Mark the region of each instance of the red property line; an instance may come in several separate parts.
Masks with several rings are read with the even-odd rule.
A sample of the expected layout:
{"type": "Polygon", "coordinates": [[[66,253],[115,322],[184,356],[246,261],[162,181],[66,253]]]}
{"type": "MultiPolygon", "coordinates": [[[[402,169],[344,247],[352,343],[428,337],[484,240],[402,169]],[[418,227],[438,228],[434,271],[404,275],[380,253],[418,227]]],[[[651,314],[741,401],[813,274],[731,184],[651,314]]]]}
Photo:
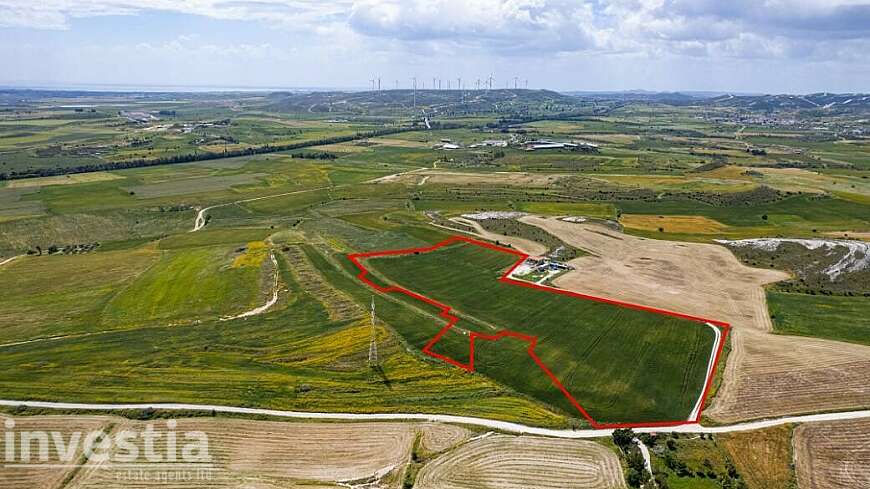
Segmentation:
{"type": "Polygon", "coordinates": [[[506,337],[515,338],[528,343],[527,353],[537,365],[550,379],[576,409],[587,419],[593,428],[602,429],[637,427],[655,427],[676,426],[700,422],[703,409],[730,326],[724,322],[647,306],[629,303],[613,299],[598,297],[514,279],[510,277],[513,271],[528,258],[528,254],[464,236],[453,236],[445,240],[428,247],[413,248],[348,254],[348,258],[360,271],[356,277],[374,290],[384,293],[397,292],[434,306],[440,310],[438,316],[447,319],[447,323],[421,350],[428,355],[470,372],[474,371],[475,343],[477,339],[495,341],[506,337]],[[713,358],[713,365],[707,378],[701,396],[701,407],[694,419],[688,420],[636,423],[597,423],[549,369],[535,352],[538,337],[509,330],[503,330],[493,335],[470,331],[469,363],[465,363],[433,351],[432,348],[460,319],[451,314],[451,307],[420,294],[398,286],[381,286],[368,279],[369,270],[360,261],[369,258],[424,253],[431,252],[457,242],[464,242],[517,256],[517,260],[498,280],[503,282],[528,288],[544,290],[549,292],[683,319],[720,328],[722,335],[713,358]]]}

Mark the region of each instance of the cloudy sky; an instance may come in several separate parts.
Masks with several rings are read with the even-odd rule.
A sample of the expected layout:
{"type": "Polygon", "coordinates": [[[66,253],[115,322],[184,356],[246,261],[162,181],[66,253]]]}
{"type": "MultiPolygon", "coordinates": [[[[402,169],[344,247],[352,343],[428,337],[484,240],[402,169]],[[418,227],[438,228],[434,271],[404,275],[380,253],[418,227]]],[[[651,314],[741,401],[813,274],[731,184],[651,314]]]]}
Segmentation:
{"type": "Polygon", "coordinates": [[[366,87],[369,79],[380,76],[382,86],[408,88],[414,75],[428,87],[433,77],[455,80],[461,77],[465,86],[492,74],[499,88],[518,77],[521,86],[567,90],[701,90],[782,93],[870,91],[870,0],[226,0],[0,0],[0,85],[96,85],[250,87],[366,87]]]}

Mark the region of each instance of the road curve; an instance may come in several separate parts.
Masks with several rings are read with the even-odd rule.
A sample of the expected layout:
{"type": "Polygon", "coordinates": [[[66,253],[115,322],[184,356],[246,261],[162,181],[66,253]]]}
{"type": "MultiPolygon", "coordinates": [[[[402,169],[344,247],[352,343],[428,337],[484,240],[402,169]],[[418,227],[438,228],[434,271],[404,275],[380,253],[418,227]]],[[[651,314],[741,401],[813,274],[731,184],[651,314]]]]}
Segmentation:
{"type": "Polygon", "coordinates": [[[200,230],[206,225],[206,213],[210,210],[217,208],[244,203],[281,197],[285,196],[312,192],[332,188],[339,188],[345,185],[339,185],[335,186],[325,186],[276,194],[262,196],[214,205],[199,209],[194,222],[194,228],[189,232],[195,232],[200,230]]]}
{"type": "Polygon", "coordinates": [[[24,256],[25,255],[17,255],[2,260],[1,262],[0,260],[0,266],[2,266],[11,262],[24,256]]]}
{"type": "MultiPolygon", "coordinates": [[[[587,429],[581,430],[540,428],[516,423],[474,417],[450,415],[410,413],[379,413],[367,414],[288,411],[267,409],[212,405],[172,403],[100,404],[5,400],[0,400],[0,406],[15,407],[22,406],[32,408],[66,410],[103,411],[113,411],[149,409],[173,411],[196,411],[253,415],[300,419],[351,421],[416,421],[471,425],[512,433],[574,439],[606,437],[612,435],[613,429],[587,429]]],[[[793,423],[805,423],[857,419],[870,418],[870,410],[785,417],[724,426],[706,427],[699,424],[689,424],[673,427],[634,428],[634,432],[721,433],[748,431],[793,423]]]]}

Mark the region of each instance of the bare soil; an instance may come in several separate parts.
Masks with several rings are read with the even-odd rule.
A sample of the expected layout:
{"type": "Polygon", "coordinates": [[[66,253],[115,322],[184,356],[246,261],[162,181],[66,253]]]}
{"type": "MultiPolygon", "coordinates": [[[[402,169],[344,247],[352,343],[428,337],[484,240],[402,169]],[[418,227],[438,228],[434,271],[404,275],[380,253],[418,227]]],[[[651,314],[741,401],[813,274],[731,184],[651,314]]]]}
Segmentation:
{"type": "Polygon", "coordinates": [[[568,243],[592,253],[569,262],[577,269],[554,280],[555,285],[569,290],[642,304],[729,322],[732,326],[732,351],[728,358],[723,382],[712,404],[705,411],[705,415],[719,422],[736,422],[751,419],[832,410],[856,409],[870,405],[870,347],[809,338],[773,335],[763,285],[790,277],[784,272],[751,268],[740,263],[728,249],[717,245],[674,242],[629,236],[595,224],[570,223],[551,218],[525,216],[521,221],[539,226],[568,243]]]}

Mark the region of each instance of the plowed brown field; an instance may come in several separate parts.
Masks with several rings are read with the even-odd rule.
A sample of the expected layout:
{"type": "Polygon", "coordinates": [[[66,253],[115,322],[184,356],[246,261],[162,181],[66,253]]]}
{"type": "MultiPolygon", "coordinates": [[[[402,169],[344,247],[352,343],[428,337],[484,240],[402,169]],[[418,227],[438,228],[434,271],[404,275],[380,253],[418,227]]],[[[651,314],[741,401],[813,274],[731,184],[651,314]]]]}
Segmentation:
{"type": "Polygon", "coordinates": [[[717,245],[686,243],[647,239],[623,234],[598,225],[565,222],[557,219],[527,216],[522,221],[545,229],[568,243],[592,253],[570,261],[576,269],[556,279],[554,283],[561,288],[722,320],[732,324],[732,351],[728,359],[723,383],[714,401],[704,414],[718,421],[728,422],[825,410],[843,410],[867,407],[870,403],[870,347],[809,338],[773,335],[762,285],[787,278],[784,272],[751,268],[742,264],[725,248],[717,245]]]}

